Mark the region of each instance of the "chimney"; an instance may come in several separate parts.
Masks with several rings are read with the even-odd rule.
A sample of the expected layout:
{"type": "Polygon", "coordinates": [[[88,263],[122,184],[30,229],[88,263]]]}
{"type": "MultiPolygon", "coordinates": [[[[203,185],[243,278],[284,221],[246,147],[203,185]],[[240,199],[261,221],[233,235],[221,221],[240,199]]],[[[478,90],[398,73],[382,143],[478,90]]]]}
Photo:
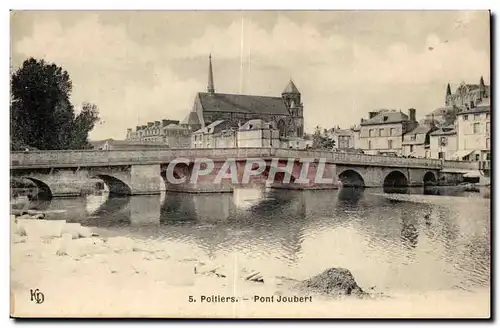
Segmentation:
{"type": "Polygon", "coordinates": [[[160,126],[161,122],[159,121],[155,121],[154,124],[155,122],[155,126],[160,126]]]}
{"type": "Polygon", "coordinates": [[[148,122],[147,125],[149,127],[151,127],[155,124],[152,122],[148,122]]]}
{"type": "Polygon", "coordinates": [[[409,115],[409,120],[412,121],[416,121],[416,109],[412,108],[411,107],[408,111],[409,115]]]}
{"type": "Polygon", "coordinates": [[[373,112],[369,112],[369,119],[373,118],[374,117],[378,114],[376,111],[371,111],[373,112]]]}
{"type": "Polygon", "coordinates": [[[136,131],[142,130],[140,129],[143,127],[139,126],[136,126],[136,131]]]}

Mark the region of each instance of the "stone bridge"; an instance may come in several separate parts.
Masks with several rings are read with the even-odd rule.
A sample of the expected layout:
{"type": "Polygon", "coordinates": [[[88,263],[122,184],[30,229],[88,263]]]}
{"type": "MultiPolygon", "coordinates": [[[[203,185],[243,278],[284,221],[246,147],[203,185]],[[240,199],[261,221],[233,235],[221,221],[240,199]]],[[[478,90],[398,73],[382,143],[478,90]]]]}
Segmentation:
{"type": "Polygon", "coordinates": [[[80,194],[79,186],[89,178],[99,178],[104,181],[111,193],[130,195],[155,194],[164,190],[184,192],[231,192],[235,185],[266,185],[272,188],[301,189],[333,189],[343,185],[369,187],[392,186],[421,186],[427,183],[444,184],[454,184],[462,181],[462,174],[468,171],[478,169],[478,164],[473,162],[462,162],[342,153],[324,151],[269,148],[228,148],[224,149],[172,149],[118,150],[36,151],[11,153],[11,176],[26,178],[36,183],[40,190],[51,196],[71,196],[80,194]]]}

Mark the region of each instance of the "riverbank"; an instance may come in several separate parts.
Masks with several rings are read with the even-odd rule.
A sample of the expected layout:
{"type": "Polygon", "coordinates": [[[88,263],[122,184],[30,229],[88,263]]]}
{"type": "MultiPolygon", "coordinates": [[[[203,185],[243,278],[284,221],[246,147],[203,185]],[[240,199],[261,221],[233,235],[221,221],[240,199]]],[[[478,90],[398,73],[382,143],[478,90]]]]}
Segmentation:
{"type": "Polygon", "coordinates": [[[333,299],[317,295],[313,296],[311,302],[286,303],[278,302],[279,296],[303,296],[291,290],[285,279],[262,274],[264,282],[252,282],[244,279],[251,271],[265,268],[244,268],[236,258],[232,265],[220,266],[216,263],[211,263],[206,255],[188,247],[166,241],[138,240],[122,237],[97,237],[73,239],[23,236],[13,232],[11,242],[11,314],[15,316],[58,317],[70,316],[83,317],[266,317],[320,317],[333,318],[354,317],[358,318],[371,317],[489,317],[489,288],[472,292],[460,291],[437,291],[425,294],[398,293],[366,300],[349,298],[333,299]],[[30,289],[37,289],[44,294],[44,301],[40,304],[30,300],[30,289]],[[273,302],[254,302],[254,296],[268,297],[273,302]]]}

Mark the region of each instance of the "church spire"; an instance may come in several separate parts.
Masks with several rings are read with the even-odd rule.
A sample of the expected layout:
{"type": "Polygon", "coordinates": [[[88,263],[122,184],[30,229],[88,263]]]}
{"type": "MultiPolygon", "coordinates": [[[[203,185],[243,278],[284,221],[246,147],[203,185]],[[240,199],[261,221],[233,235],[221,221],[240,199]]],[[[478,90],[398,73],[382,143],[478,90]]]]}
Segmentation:
{"type": "Polygon", "coordinates": [[[209,56],[209,69],[208,82],[207,89],[208,93],[215,93],[214,83],[213,78],[213,72],[212,68],[211,53],[209,56]]]}
{"type": "Polygon", "coordinates": [[[482,75],[480,79],[480,83],[479,86],[484,88],[485,86],[484,80],[482,75]]]}
{"type": "Polygon", "coordinates": [[[451,88],[449,83],[448,82],[446,92],[446,96],[450,96],[451,94],[451,88]]]}

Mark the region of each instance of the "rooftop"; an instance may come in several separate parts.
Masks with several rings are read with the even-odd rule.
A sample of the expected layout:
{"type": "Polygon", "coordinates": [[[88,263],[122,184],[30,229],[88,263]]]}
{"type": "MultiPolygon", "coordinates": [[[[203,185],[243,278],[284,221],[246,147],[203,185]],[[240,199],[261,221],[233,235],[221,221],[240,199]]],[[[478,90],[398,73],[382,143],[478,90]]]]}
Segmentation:
{"type": "Polygon", "coordinates": [[[198,95],[204,111],[209,112],[213,111],[222,112],[256,113],[259,114],[267,114],[290,115],[282,97],[277,97],[246,95],[233,94],[213,93],[214,94],[200,92],[198,95]]]}
{"type": "Polygon", "coordinates": [[[362,120],[361,125],[376,125],[381,124],[398,123],[403,121],[407,121],[409,119],[408,116],[400,111],[392,110],[380,110],[375,116],[370,119],[366,119],[362,120]]]}

